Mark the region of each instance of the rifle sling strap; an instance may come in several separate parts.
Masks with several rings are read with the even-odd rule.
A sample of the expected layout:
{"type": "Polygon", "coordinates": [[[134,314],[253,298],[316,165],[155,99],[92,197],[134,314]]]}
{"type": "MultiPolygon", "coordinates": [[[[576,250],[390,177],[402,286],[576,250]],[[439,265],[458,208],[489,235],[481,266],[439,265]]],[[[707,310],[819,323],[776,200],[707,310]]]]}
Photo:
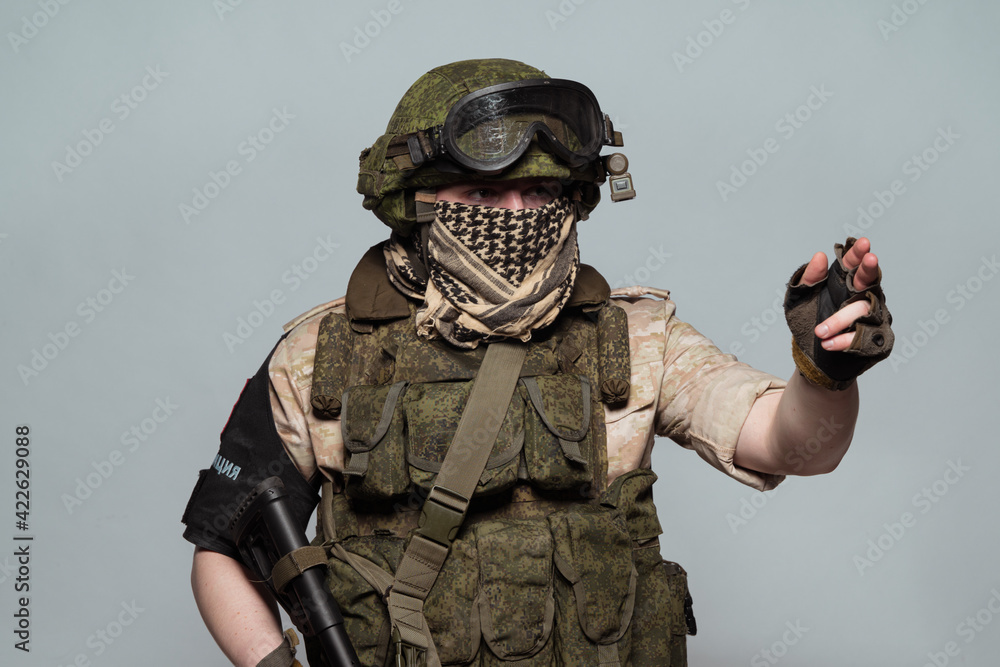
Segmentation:
{"type": "Polygon", "coordinates": [[[320,546],[305,546],[294,550],[286,554],[276,562],[271,571],[272,583],[279,594],[283,592],[286,586],[294,579],[311,567],[324,566],[328,565],[328,557],[324,548],[320,546]]]}
{"type": "Polygon", "coordinates": [[[410,654],[419,654],[428,667],[438,667],[440,663],[423,614],[423,603],[442,568],[464,518],[473,494],[486,465],[514,392],[525,356],[526,346],[518,342],[502,341],[490,344],[472,387],[453,440],[435,482],[422,508],[419,526],[414,533],[400,563],[389,591],[387,603],[393,629],[393,638],[410,654]]]}

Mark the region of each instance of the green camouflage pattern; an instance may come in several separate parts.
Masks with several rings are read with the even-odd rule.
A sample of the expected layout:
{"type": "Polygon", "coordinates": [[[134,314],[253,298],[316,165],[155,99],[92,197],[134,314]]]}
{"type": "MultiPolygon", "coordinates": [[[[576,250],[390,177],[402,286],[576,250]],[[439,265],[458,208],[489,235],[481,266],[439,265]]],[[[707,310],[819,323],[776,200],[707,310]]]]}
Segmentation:
{"type": "MultiPolygon", "coordinates": [[[[429,340],[421,338],[397,336],[398,354],[395,363],[395,376],[406,378],[412,383],[432,382],[444,378],[459,380],[470,380],[475,377],[485,355],[486,346],[478,346],[472,349],[459,349],[441,340],[429,340]]],[[[556,340],[546,339],[534,342],[529,346],[521,371],[521,377],[556,374],[560,370],[556,352],[556,340]]]]}
{"type": "MultiPolygon", "coordinates": [[[[564,503],[563,508],[520,519],[493,515],[469,517],[423,607],[443,665],[494,666],[516,664],[534,667],[575,667],[602,664],[601,656],[612,650],[622,667],[681,667],[686,664],[684,636],[688,633],[684,609],[688,592],[685,572],[677,564],[660,559],[657,539],[637,541],[630,536],[647,535],[650,528],[644,517],[656,517],[650,489],[655,477],[650,470],[639,470],[624,474],[596,503],[564,503]]],[[[345,617],[346,628],[364,665],[381,665],[389,646],[388,616],[377,588],[386,586],[402,558],[405,538],[382,531],[374,535],[330,539],[329,585],[345,617]],[[385,572],[379,587],[337,554],[341,548],[385,572]]]]}
{"type": "MultiPolygon", "coordinates": [[[[407,456],[411,481],[420,488],[430,490],[453,439],[471,390],[472,381],[455,382],[433,382],[411,385],[403,398],[407,432],[407,456]]],[[[476,489],[476,495],[487,495],[513,486],[517,482],[518,459],[524,440],[523,425],[525,412],[524,403],[515,396],[509,405],[492,451],[476,489]]]]}
{"type": "MultiPolygon", "coordinates": [[[[408,236],[417,220],[413,196],[414,191],[469,179],[472,174],[440,171],[434,163],[428,163],[416,169],[402,170],[386,154],[389,144],[395,137],[443,124],[452,106],[465,95],[488,86],[529,79],[548,78],[543,71],[513,60],[497,59],[482,59],[456,62],[432,69],[417,80],[403,96],[390,119],[385,132],[372,146],[361,152],[357,191],[364,196],[363,207],[374,212],[381,221],[396,231],[408,236]]],[[[542,177],[579,182],[581,217],[585,217],[599,203],[600,195],[598,185],[605,180],[604,166],[598,161],[581,169],[571,169],[562,161],[533,144],[520,160],[501,174],[485,178],[499,180],[532,177],[542,177]]]]}
{"type": "Polygon", "coordinates": [[[652,488],[657,476],[650,469],[637,469],[629,474],[616,479],[602,496],[601,500],[602,504],[616,507],[622,511],[629,529],[631,539],[638,543],[645,543],[661,534],[662,529],[657,517],[652,499],[652,488]]]}
{"type": "MultiPolygon", "coordinates": [[[[345,629],[363,665],[383,665],[388,648],[390,627],[388,611],[382,601],[382,596],[354,567],[335,556],[329,559],[327,583],[341,610],[345,623],[345,629]]],[[[374,535],[350,538],[341,544],[348,551],[362,557],[386,571],[392,572],[402,557],[405,542],[401,538],[374,535]]],[[[322,658],[314,657],[317,642],[307,642],[310,665],[326,665],[322,658]]]]}
{"type": "Polygon", "coordinates": [[[683,667],[687,665],[686,648],[687,629],[684,611],[684,602],[688,591],[686,573],[678,564],[661,559],[658,546],[654,544],[646,548],[634,550],[634,561],[638,575],[638,581],[631,629],[632,639],[631,667],[683,667]]]}
{"type": "Polygon", "coordinates": [[[631,619],[636,584],[631,555],[632,542],[622,512],[604,507],[588,505],[556,514],[548,519],[555,543],[556,564],[566,581],[572,585],[580,626],[588,639],[595,643],[607,643],[619,640],[631,619]]]}
{"type": "Polygon", "coordinates": [[[399,388],[393,391],[394,385],[360,385],[351,388],[345,393],[346,401],[342,422],[345,445],[350,455],[345,473],[347,494],[352,498],[377,500],[391,498],[404,494],[409,487],[410,481],[406,465],[403,410],[402,402],[398,400],[399,388]],[[391,414],[392,418],[386,423],[384,418],[391,414]]]}
{"type": "Polygon", "coordinates": [[[322,419],[335,419],[340,415],[342,395],[345,389],[350,359],[352,355],[352,338],[347,318],[341,313],[328,313],[321,322],[317,339],[315,367],[312,384],[311,407],[314,415],[322,419]]]}
{"type": "Polygon", "coordinates": [[[460,540],[453,544],[437,582],[428,595],[424,604],[426,622],[434,637],[439,656],[443,664],[469,664],[479,650],[481,627],[478,605],[479,577],[479,547],[474,540],[460,540]]]}
{"type": "MultiPolygon", "coordinates": [[[[504,485],[515,484],[519,466],[532,484],[477,498],[423,607],[443,665],[572,666],[607,663],[616,656],[620,665],[683,665],[686,581],[681,569],[660,559],[656,537],[661,533],[650,491],[656,475],[645,469],[625,473],[606,489],[607,446],[600,392],[583,390],[598,383],[602,356],[598,327],[589,317],[567,315],[559,319],[546,338],[530,342],[524,375],[508,411],[499,445],[490,456],[493,463],[516,452],[499,467],[513,475],[504,485]],[[566,456],[563,440],[575,437],[586,465],[580,467],[566,456]],[[559,480],[553,493],[537,484],[535,477],[559,480]],[[526,378],[539,387],[534,400],[524,387],[526,378]],[[532,448],[538,452],[534,464],[527,463],[532,448]],[[544,445],[529,443],[544,434],[544,445]]],[[[390,437],[398,439],[391,469],[401,472],[399,451],[404,453],[410,493],[375,502],[352,499],[353,476],[348,475],[346,493],[333,493],[329,507],[335,521],[320,520],[320,526],[334,526],[334,534],[322,538],[331,550],[330,585],[346,616],[349,634],[360,636],[362,663],[382,665],[388,651],[387,614],[376,586],[337,556],[336,547],[363,557],[391,576],[399,563],[424,493],[411,483],[431,484],[434,474],[414,467],[411,444],[418,440],[418,458],[441,460],[460,416],[483,351],[461,351],[417,338],[409,319],[375,326],[369,333],[355,333],[342,426],[350,457],[362,452],[356,442],[368,443],[379,435],[377,426],[388,409],[405,428],[390,427],[369,452],[368,475],[382,467],[379,451],[390,437]],[[408,375],[422,380],[406,387],[396,405],[390,405],[389,390],[408,375]]]]}
{"type": "MultiPolygon", "coordinates": [[[[466,351],[416,336],[411,317],[375,327],[370,333],[354,333],[341,427],[348,458],[345,468],[347,494],[354,499],[393,501],[409,492],[412,486],[430,489],[458,426],[473,380],[485,353],[485,345],[466,351]],[[394,405],[389,405],[391,384],[402,381],[409,383],[394,405]]],[[[539,489],[592,498],[606,485],[607,450],[603,408],[598,393],[590,389],[598,382],[599,358],[608,352],[599,348],[596,326],[588,317],[562,317],[548,336],[530,342],[521,374],[525,376],[514,394],[476,494],[492,494],[514,487],[525,469],[527,477],[539,489]],[[530,397],[526,384],[538,385],[535,398],[530,397]]]]}
{"type": "Polygon", "coordinates": [[[599,345],[603,352],[599,359],[600,390],[602,402],[609,404],[620,404],[627,400],[630,392],[630,382],[631,372],[627,315],[623,309],[612,303],[598,312],[598,329],[599,345]]]}
{"type": "Polygon", "coordinates": [[[586,377],[570,374],[523,378],[519,391],[524,401],[535,408],[527,411],[524,424],[526,442],[532,445],[525,447],[525,460],[529,479],[535,485],[544,490],[560,490],[585,487],[592,481],[595,462],[593,439],[591,435],[588,406],[583,401],[590,401],[589,392],[584,392],[584,387],[590,385],[586,377]],[[528,388],[533,382],[539,391],[533,395],[528,388]]]}
{"type": "Polygon", "coordinates": [[[504,660],[516,660],[534,655],[546,644],[552,629],[554,613],[553,584],[553,539],[545,523],[534,521],[499,520],[475,525],[473,533],[478,545],[479,555],[480,615],[484,641],[494,655],[504,660]]]}

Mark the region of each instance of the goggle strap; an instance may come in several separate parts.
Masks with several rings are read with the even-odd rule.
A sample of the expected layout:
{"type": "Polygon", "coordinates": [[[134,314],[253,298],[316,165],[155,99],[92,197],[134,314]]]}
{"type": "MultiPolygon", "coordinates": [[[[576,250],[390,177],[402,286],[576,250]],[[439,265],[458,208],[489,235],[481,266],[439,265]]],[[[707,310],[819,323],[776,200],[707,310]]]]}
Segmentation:
{"type": "Polygon", "coordinates": [[[386,157],[392,159],[398,169],[405,171],[416,169],[426,162],[441,156],[444,152],[441,139],[441,125],[411,133],[396,136],[391,139],[386,148],[386,157]]]}
{"type": "Polygon", "coordinates": [[[388,144],[386,150],[386,157],[392,159],[397,169],[404,171],[414,170],[417,166],[412,162],[407,141],[411,134],[394,136],[388,144]]]}
{"type": "Polygon", "coordinates": [[[441,136],[442,126],[436,126],[413,133],[407,137],[406,143],[412,165],[419,166],[426,161],[430,161],[442,155],[444,151],[441,136]]]}

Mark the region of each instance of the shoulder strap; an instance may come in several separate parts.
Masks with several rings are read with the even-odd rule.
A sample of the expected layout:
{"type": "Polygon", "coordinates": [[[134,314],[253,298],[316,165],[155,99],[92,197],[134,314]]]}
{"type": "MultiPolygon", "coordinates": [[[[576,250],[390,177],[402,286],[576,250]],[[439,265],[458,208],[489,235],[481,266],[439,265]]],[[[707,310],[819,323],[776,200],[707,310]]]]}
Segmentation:
{"type": "Polygon", "coordinates": [[[490,344],[472,387],[467,404],[434,485],[422,508],[419,528],[415,531],[398,567],[388,597],[388,606],[399,665],[440,665],[423,612],[423,603],[442,568],[467,511],[471,498],[488,460],[516,386],[527,348],[522,343],[504,341],[490,344]]]}

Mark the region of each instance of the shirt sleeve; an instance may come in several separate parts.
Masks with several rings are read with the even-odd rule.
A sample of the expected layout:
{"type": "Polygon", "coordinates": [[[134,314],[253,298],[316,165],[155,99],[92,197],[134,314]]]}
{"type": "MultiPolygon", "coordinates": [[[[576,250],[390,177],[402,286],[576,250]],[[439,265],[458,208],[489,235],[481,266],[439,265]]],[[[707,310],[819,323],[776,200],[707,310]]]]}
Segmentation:
{"type": "Polygon", "coordinates": [[[246,384],[221,435],[220,447],[211,467],[201,471],[182,518],[185,525],[184,538],[196,545],[239,560],[239,554],[230,533],[229,524],[241,502],[261,481],[274,476],[281,478],[290,497],[292,513],[298,527],[304,531],[319,498],[316,488],[306,481],[286,452],[276,427],[270,399],[269,365],[273,357],[273,352],[259,370],[246,384]]]}
{"type": "Polygon", "coordinates": [[[735,356],[721,352],[712,342],[688,324],[676,318],[671,311],[666,324],[663,355],[664,373],[656,409],[656,433],[670,438],[682,446],[695,450],[700,456],[722,472],[746,484],[761,490],[772,489],[783,480],[783,476],[763,473],[736,466],[733,461],[741,429],[756,399],[764,395],[782,390],[787,382],[738,361],[735,356]]]}
{"type": "Polygon", "coordinates": [[[319,329],[322,318],[328,311],[323,311],[295,325],[275,350],[269,368],[270,384],[270,401],[276,430],[287,453],[305,479],[321,481],[323,477],[332,480],[336,489],[338,476],[334,474],[343,471],[345,456],[340,420],[319,419],[312,412],[310,403],[313,371],[319,329]]]}

